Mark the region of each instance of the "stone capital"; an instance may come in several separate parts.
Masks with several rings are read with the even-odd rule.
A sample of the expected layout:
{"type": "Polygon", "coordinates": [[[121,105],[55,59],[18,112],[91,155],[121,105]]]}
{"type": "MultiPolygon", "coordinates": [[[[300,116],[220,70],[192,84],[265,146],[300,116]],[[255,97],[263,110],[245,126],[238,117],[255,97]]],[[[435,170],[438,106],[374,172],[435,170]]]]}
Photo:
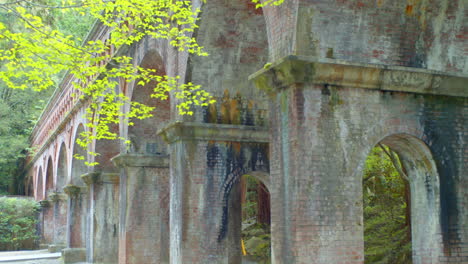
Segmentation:
{"type": "Polygon", "coordinates": [[[189,122],[175,122],[158,131],[158,132],[164,139],[169,144],[179,141],[220,141],[243,142],[248,142],[269,143],[269,136],[268,129],[264,127],[237,125],[218,124],[189,122]]]}
{"type": "Polygon", "coordinates": [[[41,207],[42,208],[46,208],[50,207],[50,201],[48,200],[42,200],[40,201],[39,202],[39,203],[41,207]]]}
{"type": "Polygon", "coordinates": [[[120,168],[131,167],[148,167],[165,168],[169,168],[169,155],[152,155],[130,154],[119,154],[111,159],[115,166],[120,168]]]}
{"type": "Polygon", "coordinates": [[[91,173],[86,173],[80,176],[81,178],[88,186],[92,184],[96,183],[100,173],[98,172],[89,172],[91,173]]]}
{"type": "Polygon", "coordinates": [[[253,80],[257,87],[265,91],[269,94],[274,94],[279,89],[283,89],[298,83],[304,83],[320,85],[328,85],[389,91],[395,91],[425,94],[442,95],[462,97],[468,97],[468,77],[460,75],[450,75],[443,72],[415,68],[396,66],[389,66],[359,63],[352,63],[340,60],[332,59],[327,59],[305,56],[287,56],[270,64],[263,69],[251,75],[249,79],[253,80]]]}
{"type": "Polygon", "coordinates": [[[52,202],[55,203],[61,200],[65,200],[64,194],[63,194],[59,192],[54,192],[56,191],[53,192],[48,195],[48,199],[52,202]]]}
{"type": "Polygon", "coordinates": [[[66,194],[70,197],[76,197],[81,193],[83,192],[81,187],[75,185],[69,184],[63,188],[63,189],[66,194]]]}

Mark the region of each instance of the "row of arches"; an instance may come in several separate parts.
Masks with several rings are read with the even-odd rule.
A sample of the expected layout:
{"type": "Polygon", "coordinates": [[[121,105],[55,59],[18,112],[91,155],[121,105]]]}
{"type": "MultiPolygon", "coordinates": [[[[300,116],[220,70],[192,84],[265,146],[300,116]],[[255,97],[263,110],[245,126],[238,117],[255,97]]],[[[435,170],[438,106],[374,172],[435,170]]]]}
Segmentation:
{"type": "MultiPolygon", "coordinates": [[[[67,147],[66,143],[62,141],[57,153],[50,151],[51,152],[45,160],[43,164],[36,165],[33,177],[34,193],[27,194],[29,195],[33,194],[38,201],[46,199],[51,192],[61,192],[66,184],[78,183],[78,179],[77,175],[85,173],[87,169],[82,162],[73,160],[73,155],[77,154],[86,155],[86,151],[75,143],[73,144],[73,148],[67,147]],[[70,172],[68,169],[72,167],[75,169],[70,172]]],[[[78,125],[75,135],[79,135],[84,129],[83,123],[78,125]]],[[[44,153],[45,157],[48,153],[44,153]]]]}

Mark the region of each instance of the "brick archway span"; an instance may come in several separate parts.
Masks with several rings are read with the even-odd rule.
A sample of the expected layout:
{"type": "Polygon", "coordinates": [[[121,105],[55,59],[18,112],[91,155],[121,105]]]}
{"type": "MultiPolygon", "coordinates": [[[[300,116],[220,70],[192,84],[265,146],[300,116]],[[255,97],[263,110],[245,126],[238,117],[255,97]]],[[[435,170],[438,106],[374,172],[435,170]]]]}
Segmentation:
{"type": "Polygon", "coordinates": [[[37,170],[36,177],[36,186],[35,191],[36,189],[35,196],[36,200],[39,201],[43,199],[44,197],[44,188],[43,171],[42,166],[37,170]]]}
{"type": "Polygon", "coordinates": [[[253,177],[264,184],[267,187],[268,191],[271,191],[271,188],[270,175],[268,172],[260,171],[250,171],[244,174],[245,175],[249,175],[253,177]]]}
{"type": "Polygon", "coordinates": [[[79,136],[80,133],[86,131],[86,127],[83,123],[79,123],[74,131],[72,138],[73,147],[70,152],[72,153],[70,162],[71,168],[71,172],[69,180],[69,183],[76,185],[84,186],[84,181],[79,177],[83,174],[86,173],[88,169],[84,163],[87,157],[87,150],[83,148],[77,144],[76,140],[79,136]],[[78,155],[84,157],[85,160],[79,160],[73,156],[78,155]]]}
{"type": "Polygon", "coordinates": [[[413,262],[421,263],[431,258],[433,262],[437,262],[439,256],[451,256],[451,246],[448,241],[456,235],[457,229],[453,227],[464,221],[454,206],[457,204],[457,191],[449,184],[458,174],[450,157],[454,155],[450,151],[450,146],[443,143],[434,141],[434,135],[428,135],[428,129],[420,123],[395,117],[383,120],[376,125],[371,127],[365,134],[370,136],[361,144],[368,144],[363,149],[359,164],[353,176],[361,177],[364,164],[368,154],[377,143],[383,143],[399,154],[404,167],[409,168],[407,173],[410,179],[411,202],[412,206],[411,210],[413,254],[413,262]]]}
{"type": "Polygon", "coordinates": [[[55,164],[55,176],[54,180],[57,192],[58,191],[62,191],[62,189],[66,184],[67,181],[69,177],[68,175],[69,161],[69,149],[66,144],[66,140],[61,140],[58,146],[55,160],[57,161],[55,164]]]}
{"type": "Polygon", "coordinates": [[[49,155],[46,162],[45,175],[45,197],[43,198],[47,198],[48,193],[53,191],[54,190],[56,185],[54,180],[55,176],[54,177],[55,172],[53,158],[51,155],[49,155]]]}

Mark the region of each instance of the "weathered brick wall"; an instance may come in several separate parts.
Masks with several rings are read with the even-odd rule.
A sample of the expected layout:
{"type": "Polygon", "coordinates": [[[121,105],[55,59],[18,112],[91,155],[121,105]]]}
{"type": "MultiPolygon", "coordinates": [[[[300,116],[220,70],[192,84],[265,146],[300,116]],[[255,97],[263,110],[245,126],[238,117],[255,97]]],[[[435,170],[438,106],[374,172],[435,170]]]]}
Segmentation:
{"type": "Polygon", "coordinates": [[[93,263],[118,263],[118,242],[119,214],[119,185],[109,179],[101,177],[98,182],[94,183],[94,197],[92,197],[94,204],[92,215],[93,219],[93,238],[89,238],[93,240],[93,263]]]}
{"type": "Polygon", "coordinates": [[[319,85],[297,84],[285,90],[280,90],[270,104],[272,135],[271,154],[272,204],[273,257],[279,263],[363,263],[362,189],[362,171],[365,159],[371,148],[381,140],[396,148],[412,167],[409,172],[413,182],[413,246],[415,263],[442,263],[467,261],[466,246],[466,214],[462,208],[466,205],[467,197],[462,187],[467,185],[465,177],[467,153],[463,149],[463,142],[468,139],[463,127],[468,104],[467,98],[422,95],[405,93],[375,91],[364,89],[319,85]],[[429,154],[425,153],[425,149],[431,150],[429,154]]]}
{"type": "Polygon", "coordinates": [[[169,190],[168,186],[169,176],[168,168],[158,168],[147,165],[143,166],[126,165],[124,175],[120,180],[123,184],[125,201],[120,203],[120,226],[119,249],[119,263],[130,263],[134,264],[143,263],[168,263],[169,255],[169,214],[168,210],[169,202],[169,190]]]}
{"type": "Polygon", "coordinates": [[[49,243],[53,243],[54,237],[54,208],[50,206],[42,208],[43,220],[42,218],[43,224],[43,234],[42,243],[49,244],[49,243]]]}
{"type": "Polygon", "coordinates": [[[69,227],[69,231],[70,241],[68,246],[71,248],[85,248],[88,241],[86,240],[87,234],[87,217],[88,213],[86,204],[87,204],[86,194],[82,193],[74,197],[69,198],[69,214],[70,214],[68,223],[69,227]]]}
{"type": "Polygon", "coordinates": [[[61,199],[52,204],[54,212],[54,218],[53,220],[54,226],[53,230],[54,234],[54,238],[53,243],[56,244],[60,244],[64,246],[66,245],[67,231],[67,201],[63,199],[61,199]]]}
{"type": "Polygon", "coordinates": [[[259,119],[264,119],[266,111],[266,99],[262,93],[256,89],[252,83],[248,80],[248,76],[263,66],[267,61],[268,44],[263,13],[261,9],[255,9],[255,5],[246,1],[235,1],[213,0],[205,2],[201,7],[201,15],[196,35],[197,42],[209,53],[209,57],[203,57],[192,55],[181,65],[185,67],[180,74],[186,82],[192,82],[197,85],[201,85],[203,89],[209,92],[216,97],[217,103],[205,109],[198,109],[194,117],[185,117],[185,120],[194,120],[201,122],[231,124],[247,124],[251,125],[259,123],[259,119]]]}
{"type": "Polygon", "coordinates": [[[236,142],[196,141],[179,141],[171,143],[171,209],[171,244],[170,251],[171,263],[238,263],[241,252],[238,245],[233,247],[233,240],[239,242],[239,235],[228,229],[234,227],[231,222],[229,197],[241,176],[249,171],[265,169],[268,165],[268,148],[266,144],[245,143],[236,142]]]}
{"type": "Polygon", "coordinates": [[[468,65],[466,61],[467,23],[466,6],[463,1],[451,0],[407,1],[406,0],[390,1],[385,0],[373,1],[353,0],[349,1],[335,0],[299,0],[297,1],[287,1],[284,5],[273,8],[267,8],[265,12],[270,43],[270,60],[274,60],[287,55],[304,55],[322,58],[333,58],[356,62],[406,66],[451,72],[468,72],[468,65]]]}

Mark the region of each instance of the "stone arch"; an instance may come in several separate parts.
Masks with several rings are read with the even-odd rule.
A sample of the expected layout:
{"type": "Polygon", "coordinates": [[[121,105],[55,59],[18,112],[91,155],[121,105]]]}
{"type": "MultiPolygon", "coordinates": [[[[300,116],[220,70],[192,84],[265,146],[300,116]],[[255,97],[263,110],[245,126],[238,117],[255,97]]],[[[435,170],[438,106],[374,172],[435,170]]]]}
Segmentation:
{"type": "Polygon", "coordinates": [[[73,143],[72,154],[73,152],[71,163],[71,173],[69,181],[71,184],[79,186],[85,186],[84,182],[81,178],[81,175],[85,174],[88,170],[87,166],[84,164],[84,160],[75,159],[75,155],[87,158],[87,150],[77,144],[76,140],[79,136],[85,129],[84,124],[80,123],[75,131],[73,139],[73,143]]]}
{"type": "Polygon", "coordinates": [[[56,183],[55,188],[57,191],[61,191],[66,184],[68,176],[68,153],[67,148],[64,141],[60,145],[57,158],[56,169],[56,177],[55,181],[56,183]]]}
{"type": "Polygon", "coordinates": [[[47,159],[46,173],[45,180],[45,198],[47,198],[48,194],[49,194],[53,191],[55,187],[54,180],[54,165],[52,161],[52,156],[48,156],[50,157],[47,159]]]}
{"type": "Polygon", "coordinates": [[[43,174],[42,167],[39,167],[38,172],[37,170],[36,187],[36,200],[38,200],[39,201],[44,199],[44,195],[43,180],[43,174]]]}
{"type": "MultiPolygon", "coordinates": [[[[141,120],[132,120],[134,125],[128,127],[128,137],[131,142],[129,152],[133,153],[153,155],[163,155],[168,154],[167,145],[156,132],[163,127],[170,118],[170,96],[165,100],[153,98],[151,96],[153,89],[157,84],[156,82],[151,82],[143,86],[139,85],[135,85],[130,95],[131,101],[141,103],[156,108],[152,111],[153,116],[149,118],[141,120]]],[[[155,69],[157,75],[165,75],[166,73],[163,60],[157,50],[151,49],[145,53],[139,65],[145,68],[155,69]]]]}
{"type": "MultiPolygon", "coordinates": [[[[411,204],[411,218],[413,261],[415,263],[422,263],[423,257],[426,261],[431,257],[433,262],[437,262],[442,253],[443,247],[441,241],[441,224],[440,219],[441,213],[440,202],[440,181],[436,163],[430,149],[422,140],[415,136],[405,133],[389,133],[374,144],[381,143],[387,146],[399,155],[402,164],[405,168],[410,182],[411,204]]],[[[371,153],[369,149],[364,153],[371,153]]]]}
{"type": "Polygon", "coordinates": [[[264,184],[267,187],[268,191],[271,191],[271,187],[270,176],[268,172],[264,171],[259,171],[255,170],[257,171],[249,171],[246,173],[245,174],[253,177],[264,184]]]}
{"type": "Polygon", "coordinates": [[[192,82],[203,87],[218,99],[216,104],[196,111],[193,117],[183,117],[187,120],[192,119],[208,123],[238,124],[247,125],[262,125],[265,117],[267,100],[262,92],[254,87],[253,83],[249,81],[249,76],[263,67],[268,61],[268,40],[265,20],[262,9],[256,9],[254,4],[248,1],[238,0],[227,1],[221,0],[215,0],[204,3],[199,3],[200,9],[199,27],[194,35],[198,42],[211,55],[207,57],[192,55],[188,57],[185,82],[192,82]]]}
{"type": "Polygon", "coordinates": [[[83,248],[87,245],[85,244],[87,217],[87,201],[85,193],[85,184],[81,176],[89,171],[84,162],[86,160],[80,160],[73,157],[77,154],[87,160],[87,150],[77,144],[76,140],[85,129],[84,125],[80,123],[75,131],[73,138],[72,136],[73,142],[71,168],[71,172],[68,188],[66,192],[69,197],[68,208],[69,208],[68,219],[68,226],[69,230],[68,234],[68,245],[72,248],[83,248]]]}

